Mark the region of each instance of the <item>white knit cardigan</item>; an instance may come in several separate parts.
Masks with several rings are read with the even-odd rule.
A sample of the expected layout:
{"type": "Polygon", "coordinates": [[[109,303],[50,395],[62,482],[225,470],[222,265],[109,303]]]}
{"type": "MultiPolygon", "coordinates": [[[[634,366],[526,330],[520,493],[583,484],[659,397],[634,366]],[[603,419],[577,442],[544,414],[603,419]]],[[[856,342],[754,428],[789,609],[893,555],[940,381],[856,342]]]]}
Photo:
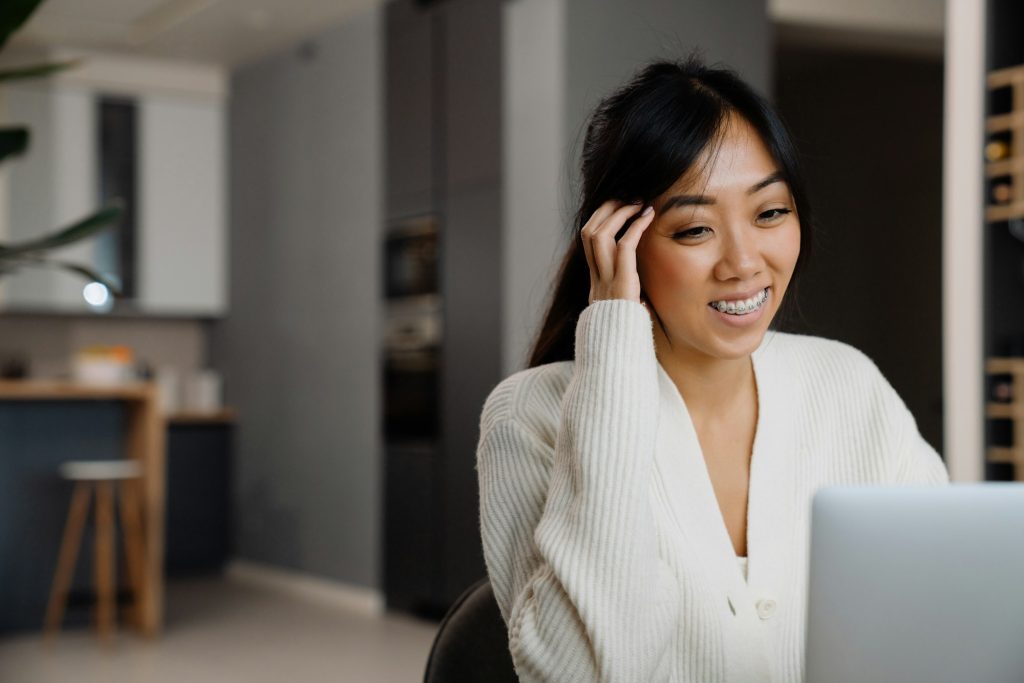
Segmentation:
{"type": "Polygon", "coordinates": [[[493,390],[482,411],[477,459],[482,542],[490,580],[509,633],[510,649],[520,680],[566,683],[570,681],[736,683],[803,681],[809,508],[813,492],[825,484],[949,482],[942,460],[919,434],[912,415],[873,363],[859,351],[833,340],[770,332],[753,355],[759,410],[750,470],[747,526],[748,578],[744,580],[715,495],[692,422],[678,389],[656,359],[651,320],[642,305],[621,299],[596,302],[582,312],[576,330],[575,361],[552,363],[513,374],[493,390]]]}

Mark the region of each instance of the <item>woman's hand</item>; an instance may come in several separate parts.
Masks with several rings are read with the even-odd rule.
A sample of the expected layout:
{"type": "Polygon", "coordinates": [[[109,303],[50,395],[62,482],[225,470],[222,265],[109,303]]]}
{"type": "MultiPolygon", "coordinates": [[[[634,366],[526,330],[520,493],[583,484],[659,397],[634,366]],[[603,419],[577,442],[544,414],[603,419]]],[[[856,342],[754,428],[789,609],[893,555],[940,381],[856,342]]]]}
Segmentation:
{"type": "Polygon", "coordinates": [[[611,200],[601,204],[581,230],[581,236],[590,272],[591,282],[589,302],[610,299],[623,299],[642,303],[640,297],[641,289],[636,263],[636,249],[641,236],[654,218],[653,207],[647,206],[636,218],[617,242],[615,237],[629,218],[641,210],[642,204],[625,204],[620,201],[611,200]]]}

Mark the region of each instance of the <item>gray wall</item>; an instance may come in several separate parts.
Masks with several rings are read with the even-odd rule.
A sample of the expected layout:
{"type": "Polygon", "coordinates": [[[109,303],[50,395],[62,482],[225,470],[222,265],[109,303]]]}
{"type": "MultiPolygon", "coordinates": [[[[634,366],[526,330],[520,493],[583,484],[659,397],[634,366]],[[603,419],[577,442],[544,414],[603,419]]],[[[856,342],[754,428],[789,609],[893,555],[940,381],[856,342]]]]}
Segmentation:
{"type": "Polygon", "coordinates": [[[224,372],[226,401],[240,411],[236,444],[236,552],[240,557],[370,587],[378,586],[380,421],[378,352],[380,283],[379,249],[382,195],[382,48],[380,11],[375,9],[321,35],[298,48],[241,69],[233,76],[230,112],[230,316],[211,327],[212,364],[224,372]]]}
{"type": "Polygon", "coordinates": [[[572,215],[576,207],[575,176],[587,116],[602,97],[629,78],[642,64],[656,58],[680,58],[699,47],[708,63],[722,62],[735,69],[763,94],[770,94],[772,55],[772,28],[764,0],[567,0],[516,0],[506,3],[504,34],[505,111],[504,151],[505,226],[504,245],[504,339],[503,368],[507,374],[523,367],[551,291],[551,282],[572,231],[572,215]]]}
{"type": "Polygon", "coordinates": [[[633,0],[566,0],[566,24],[568,28],[566,48],[567,83],[566,129],[570,142],[580,135],[585,117],[602,96],[628,78],[641,63],[656,57],[680,57],[699,46],[709,62],[722,61],[736,69],[758,90],[767,95],[770,79],[772,31],[765,0],[633,0]]]}

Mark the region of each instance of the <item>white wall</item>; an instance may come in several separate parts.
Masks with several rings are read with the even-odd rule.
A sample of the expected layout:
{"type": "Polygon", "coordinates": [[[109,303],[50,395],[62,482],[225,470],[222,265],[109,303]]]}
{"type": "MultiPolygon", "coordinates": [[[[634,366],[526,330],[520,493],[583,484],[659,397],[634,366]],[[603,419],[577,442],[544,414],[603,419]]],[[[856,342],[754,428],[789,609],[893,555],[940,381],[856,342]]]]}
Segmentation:
{"type": "Polygon", "coordinates": [[[944,440],[946,464],[955,481],[980,481],[984,479],[983,332],[983,248],[984,240],[982,147],[984,142],[985,62],[985,3],[974,0],[948,0],[949,25],[946,40],[946,61],[943,214],[943,276],[944,440]]]}

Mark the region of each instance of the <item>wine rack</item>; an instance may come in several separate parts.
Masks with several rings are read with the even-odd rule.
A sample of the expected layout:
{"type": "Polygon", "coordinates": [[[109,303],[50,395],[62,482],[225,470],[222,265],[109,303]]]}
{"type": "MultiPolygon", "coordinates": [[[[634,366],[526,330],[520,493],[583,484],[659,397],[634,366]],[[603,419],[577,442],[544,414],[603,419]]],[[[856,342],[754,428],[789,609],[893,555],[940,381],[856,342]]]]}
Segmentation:
{"type": "Polygon", "coordinates": [[[1009,420],[1012,425],[1012,443],[1007,446],[990,446],[987,451],[987,461],[994,463],[1009,463],[1014,465],[1014,476],[1017,481],[1024,481],[1024,358],[989,358],[986,363],[986,371],[989,376],[1009,376],[1009,385],[1007,389],[1007,400],[998,401],[989,396],[986,406],[986,417],[992,420],[1009,420]]]}
{"type": "Polygon", "coordinates": [[[993,203],[990,195],[985,212],[986,220],[990,223],[1024,218],[1024,64],[992,71],[987,76],[987,87],[991,92],[1009,87],[1011,107],[1008,112],[991,115],[986,117],[986,133],[991,136],[1001,136],[986,147],[986,176],[991,180],[1007,178],[1009,184],[1001,183],[999,189],[1003,195],[998,203],[993,203]]]}

